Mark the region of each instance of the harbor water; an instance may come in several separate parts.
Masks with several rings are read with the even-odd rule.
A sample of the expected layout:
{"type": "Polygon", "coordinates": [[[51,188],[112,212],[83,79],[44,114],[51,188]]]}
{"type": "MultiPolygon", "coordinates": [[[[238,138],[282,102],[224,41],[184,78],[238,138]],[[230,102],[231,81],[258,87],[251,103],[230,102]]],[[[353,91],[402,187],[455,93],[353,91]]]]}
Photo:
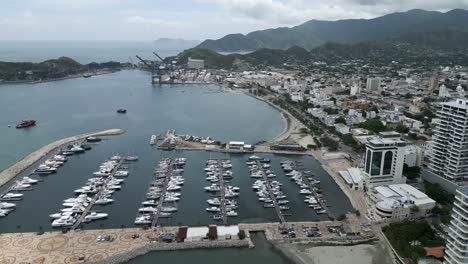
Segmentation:
{"type": "MultiPolygon", "coordinates": [[[[245,163],[249,154],[229,154],[199,151],[162,151],[149,144],[151,135],[163,133],[169,129],[175,129],[179,133],[201,136],[208,136],[224,142],[234,140],[253,144],[260,141],[272,139],[284,130],[285,120],[277,110],[267,104],[240,93],[225,92],[217,85],[199,84],[151,86],[147,73],[139,71],[123,71],[107,75],[36,84],[2,85],[0,91],[0,110],[3,114],[0,120],[0,169],[6,168],[34,150],[59,139],[87,132],[113,128],[127,129],[127,134],[107,138],[85,153],[72,156],[56,173],[48,176],[33,176],[42,180],[32,191],[24,192],[24,200],[16,202],[18,208],[6,217],[0,218],[0,232],[26,232],[42,230],[52,230],[49,215],[61,209],[63,200],[74,196],[74,190],[80,188],[105,159],[115,154],[140,156],[138,161],[130,165],[130,176],[126,178],[121,190],[113,195],[114,203],[102,207],[96,206],[92,209],[110,214],[109,218],[82,225],[83,229],[134,227],[133,222],[153,176],[152,172],[161,158],[170,157],[187,157],[184,176],[185,180],[177,212],[174,217],[162,220],[162,225],[197,225],[214,223],[210,214],[204,210],[208,205],[205,200],[211,197],[202,188],[211,184],[205,180],[205,161],[210,158],[227,158],[232,160],[234,177],[231,184],[240,188],[238,217],[229,217],[229,223],[240,223],[279,221],[274,209],[264,209],[251,187],[254,182],[245,163]],[[36,127],[18,130],[9,126],[27,118],[36,119],[36,127]],[[118,108],[127,108],[127,114],[116,114],[118,108]]],[[[351,211],[350,202],[331,178],[312,157],[258,154],[271,160],[272,168],[277,174],[276,180],[284,183],[283,190],[290,202],[292,216],[287,216],[287,221],[314,221],[327,219],[326,215],[318,215],[305,204],[297,186],[285,175],[280,166],[281,161],[291,159],[299,161],[320,180],[325,198],[334,216],[351,211]]],[[[226,249],[220,256],[232,254],[238,251],[226,249]]],[[[195,256],[198,251],[191,251],[180,255],[195,256]]],[[[0,190],[4,190],[10,184],[5,184],[0,190]]],[[[26,175],[27,171],[18,177],[26,175]]]]}

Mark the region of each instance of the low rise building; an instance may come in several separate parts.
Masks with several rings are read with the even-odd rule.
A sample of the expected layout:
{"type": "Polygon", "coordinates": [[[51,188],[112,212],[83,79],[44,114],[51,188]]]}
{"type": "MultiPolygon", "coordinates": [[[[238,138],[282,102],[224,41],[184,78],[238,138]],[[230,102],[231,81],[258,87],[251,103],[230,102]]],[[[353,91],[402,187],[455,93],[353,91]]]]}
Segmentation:
{"type": "Polygon", "coordinates": [[[374,202],[375,208],[375,213],[383,219],[390,221],[402,221],[408,219],[414,219],[427,216],[430,214],[431,209],[435,206],[436,202],[425,194],[412,186],[407,184],[392,184],[394,185],[378,186],[368,191],[369,198],[374,202]]]}

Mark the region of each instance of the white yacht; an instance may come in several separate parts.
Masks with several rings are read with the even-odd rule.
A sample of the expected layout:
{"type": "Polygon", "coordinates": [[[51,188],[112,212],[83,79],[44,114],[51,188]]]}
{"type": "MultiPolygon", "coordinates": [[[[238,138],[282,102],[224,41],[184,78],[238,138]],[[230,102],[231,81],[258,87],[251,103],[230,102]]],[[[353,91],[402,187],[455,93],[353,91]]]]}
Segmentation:
{"type": "Polygon", "coordinates": [[[35,184],[39,182],[39,180],[31,178],[27,176],[26,176],[22,178],[21,182],[28,184],[35,184]]]}
{"type": "Polygon", "coordinates": [[[76,222],[76,219],[70,216],[63,216],[57,219],[52,222],[52,227],[56,227],[71,226],[76,222]]]}
{"type": "Polygon", "coordinates": [[[226,216],[231,217],[237,216],[238,215],[237,212],[236,212],[232,210],[231,211],[227,211],[226,214],[226,216]]]}
{"type": "Polygon", "coordinates": [[[178,209],[175,207],[162,207],[161,210],[161,212],[176,212],[178,209]]]}
{"type": "Polygon", "coordinates": [[[95,204],[102,205],[108,204],[114,202],[114,200],[110,198],[102,197],[101,197],[95,201],[95,204]]]}
{"type": "Polygon", "coordinates": [[[106,213],[90,212],[89,214],[85,216],[84,221],[89,221],[101,219],[108,217],[108,214],[106,213]]]}
{"type": "Polygon", "coordinates": [[[21,200],[23,198],[23,194],[17,193],[8,193],[4,195],[0,198],[0,200],[8,201],[21,200]]]}
{"type": "Polygon", "coordinates": [[[0,209],[11,209],[16,207],[16,204],[12,203],[2,202],[0,202],[0,209]]]}
{"type": "Polygon", "coordinates": [[[205,209],[207,210],[205,211],[212,212],[219,212],[222,210],[218,207],[209,207],[205,209]]]}

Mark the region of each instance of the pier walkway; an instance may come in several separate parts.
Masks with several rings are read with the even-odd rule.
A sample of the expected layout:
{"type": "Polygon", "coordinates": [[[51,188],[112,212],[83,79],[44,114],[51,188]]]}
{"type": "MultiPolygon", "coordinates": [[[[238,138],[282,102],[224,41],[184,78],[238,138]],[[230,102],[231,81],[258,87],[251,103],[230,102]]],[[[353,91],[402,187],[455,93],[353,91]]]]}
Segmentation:
{"type": "Polygon", "coordinates": [[[218,170],[217,168],[219,181],[220,189],[220,195],[221,207],[221,211],[223,219],[223,223],[226,224],[227,224],[226,204],[225,193],[225,188],[224,184],[223,171],[222,160],[218,160],[218,170]]]}
{"type": "Polygon", "coordinates": [[[280,223],[285,223],[286,221],[284,216],[280,208],[275,195],[274,194],[272,189],[271,188],[270,181],[267,176],[261,162],[257,160],[256,163],[259,169],[261,169],[263,178],[264,182],[265,181],[268,192],[276,211],[278,217],[280,221],[280,223]]]}
{"type": "MultiPolygon", "coordinates": [[[[94,205],[97,199],[101,196],[102,192],[105,188],[101,187],[97,193],[94,196],[80,216],[71,228],[73,230],[77,229],[81,224],[84,220],[86,216],[94,205]]],[[[115,174],[120,168],[126,159],[122,158],[121,158],[118,163],[113,170],[110,175],[106,177],[106,180],[102,186],[106,186],[109,181],[113,178],[115,174]]]]}
{"type": "Polygon", "coordinates": [[[155,213],[154,211],[151,227],[155,227],[158,225],[159,219],[161,216],[162,209],[167,192],[168,185],[170,181],[171,177],[170,178],[173,168],[174,170],[174,160],[172,159],[168,159],[168,165],[165,171],[161,171],[157,172],[156,180],[158,177],[159,179],[164,178],[164,183],[160,198],[159,197],[158,203],[156,209],[155,213]]]}
{"type": "Polygon", "coordinates": [[[306,174],[302,165],[300,165],[296,162],[294,162],[294,164],[297,170],[299,171],[304,182],[305,183],[307,184],[309,189],[312,193],[312,194],[315,198],[321,207],[325,210],[327,215],[330,219],[334,219],[334,216],[327,206],[319,196],[314,187],[315,187],[310,181],[306,174]]]}

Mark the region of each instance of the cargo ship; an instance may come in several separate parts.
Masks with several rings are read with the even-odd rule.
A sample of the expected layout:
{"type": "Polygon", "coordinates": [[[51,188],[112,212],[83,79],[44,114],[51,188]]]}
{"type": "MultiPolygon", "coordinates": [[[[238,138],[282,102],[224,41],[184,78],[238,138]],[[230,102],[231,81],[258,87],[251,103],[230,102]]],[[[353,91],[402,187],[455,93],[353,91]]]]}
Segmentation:
{"type": "Polygon", "coordinates": [[[35,126],[36,122],[35,120],[25,120],[20,123],[16,125],[17,130],[18,129],[23,128],[34,126],[35,126]]]}

